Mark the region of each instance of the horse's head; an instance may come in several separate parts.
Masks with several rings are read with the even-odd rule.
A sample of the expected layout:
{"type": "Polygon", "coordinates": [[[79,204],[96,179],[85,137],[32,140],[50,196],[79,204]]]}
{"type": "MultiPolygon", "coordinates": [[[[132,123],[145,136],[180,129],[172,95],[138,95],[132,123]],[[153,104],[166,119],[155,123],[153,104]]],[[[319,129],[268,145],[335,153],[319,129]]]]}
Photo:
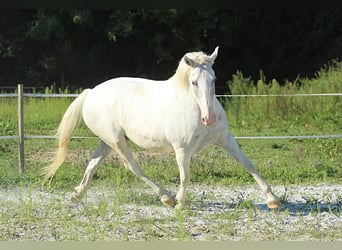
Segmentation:
{"type": "Polygon", "coordinates": [[[216,79],[214,70],[212,69],[212,65],[213,65],[218,53],[218,47],[216,47],[214,51],[211,55],[207,55],[202,52],[198,52],[188,53],[182,59],[191,69],[188,75],[188,82],[190,86],[191,91],[195,98],[199,106],[201,113],[201,121],[205,126],[209,126],[215,124],[216,118],[214,111],[215,95],[215,81],[216,79]]]}

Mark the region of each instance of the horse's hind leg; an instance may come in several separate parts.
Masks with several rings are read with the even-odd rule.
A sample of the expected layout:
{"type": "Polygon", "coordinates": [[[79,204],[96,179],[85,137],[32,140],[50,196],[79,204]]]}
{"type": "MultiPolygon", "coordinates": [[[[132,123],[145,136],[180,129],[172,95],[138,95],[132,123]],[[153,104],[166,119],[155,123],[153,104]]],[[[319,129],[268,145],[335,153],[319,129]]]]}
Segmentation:
{"type": "Polygon", "coordinates": [[[232,135],[228,134],[224,139],[223,142],[219,143],[219,145],[223,147],[226,151],[228,153],[235,159],[243,165],[246,170],[255,180],[265,194],[266,196],[266,203],[269,208],[279,208],[280,204],[279,200],[273,193],[270,186],[261,178],[256,169],[252,163],[249,159],[241,150],[232,135]]]}
{"type": "Polygon", "coordinates": [[[111,145],[113,149],[115,149],[117,152],[122,158],[124,162],[125,167],[128,169],[141,179],[152,188],[155,193],[161,197],[161,201],[164,205],[172,207],[174,207],[176,204],[175,200],[162,188],[154,182],[148,177],[145,174],[135,159],[132,153],[127,144],[127,142],[124,136],[120,136],[120,138],[119,142],[113,145],[111,145]]]}
{"type": "Polygon", "coordinates": [[[88,164],[87,168],[86,169],[82,180],[79,186],[76,187],[74,192],[71,195],[71,201],[75,202],[82,198],[82,197],[85,193],[90,182],[93,176],[103,159],[109,154],[112,149],[106,144],[102,141],[101,141],[98,147],[94,153],[93,152],[92,158],[88,164]]]}

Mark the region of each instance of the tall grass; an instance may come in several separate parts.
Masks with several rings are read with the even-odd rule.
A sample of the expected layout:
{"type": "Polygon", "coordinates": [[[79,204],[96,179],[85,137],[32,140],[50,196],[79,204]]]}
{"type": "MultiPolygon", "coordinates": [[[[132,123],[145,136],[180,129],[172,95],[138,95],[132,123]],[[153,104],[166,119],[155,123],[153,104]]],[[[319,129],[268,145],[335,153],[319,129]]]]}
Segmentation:
{"type": "MultiPolygon", "coordinates": [[[[313,131],[321,133],[341,133],[342,123],[341,117],[342,103],[340,96],[276,96],[274,97],[235,97],[221,100],[224,104],[229,120],[230,126],[255,133],[269,131],[284,132],[288,132],[292,134],[313,133],[313,131]]],[[[242,72],[238,71],[233,75],[233,79],[227,83],[233,95],[284,95],[293,94],[342,93],[342,63],[333,60],[330,64],[325,66],[315,74],[315,78],[297,78],[294,82],[288,81],[281,85],[277,80],[273,79],[267,82],[265,77],[261,72],[259,81],[255,82],[249,77],[244,76],[242,72]]]]}

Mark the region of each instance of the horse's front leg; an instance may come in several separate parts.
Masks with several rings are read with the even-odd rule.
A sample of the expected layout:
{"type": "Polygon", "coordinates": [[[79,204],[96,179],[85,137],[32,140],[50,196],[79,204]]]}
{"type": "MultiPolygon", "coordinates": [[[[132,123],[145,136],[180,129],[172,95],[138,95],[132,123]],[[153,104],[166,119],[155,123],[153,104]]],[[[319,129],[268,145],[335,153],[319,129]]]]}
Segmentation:
{"type": "Polygon", "coordinates": [[[266,197],[266,203],[269,208],[280,208],[281,205],[278,198],[273,193],[270,186],[261,178],[253,164],[249,159],[241,150],[232,135],[228,133],[226,137],[219,143],[218,144],[223,147],[226,151],[228,153],[235,159],[243,165],[246,170],[255,180],[264,193],[266,197]]]}
{"type": "Polygon", "coordinates": [[[179,168],[180,178],[180,185],[179,190],[176,196],[177,203],[176,208],[179,209],[183,208],[185,205],[185,195],[187,186],[190,180],[190,164],[191,156],[187,154],[186,153],[184,148],[178,148],[180,149],[175,149],[177,163],[179,168]]]}

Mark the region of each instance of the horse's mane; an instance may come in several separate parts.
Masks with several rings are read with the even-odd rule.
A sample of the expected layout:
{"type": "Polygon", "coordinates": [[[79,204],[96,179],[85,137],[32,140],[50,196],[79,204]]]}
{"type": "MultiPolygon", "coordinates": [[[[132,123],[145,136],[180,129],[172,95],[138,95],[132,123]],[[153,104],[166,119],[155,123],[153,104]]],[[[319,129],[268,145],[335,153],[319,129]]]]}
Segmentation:
{"type": "Polygon", "coordinates": [[[180,61],[175,73],[170,79],[171,80],[177,85],[182,87],[186,87],[189,86],[188,83],[188,79],[189,71],[190,73],[192,67],[187,64],[186,63],[184,59],[185,56],[191,59],[197,63],[198,64],[203,65],[207,65],[211,67],[214,63],[208,55],[202,52],[191,52],[185,54],[180,61]]]}

